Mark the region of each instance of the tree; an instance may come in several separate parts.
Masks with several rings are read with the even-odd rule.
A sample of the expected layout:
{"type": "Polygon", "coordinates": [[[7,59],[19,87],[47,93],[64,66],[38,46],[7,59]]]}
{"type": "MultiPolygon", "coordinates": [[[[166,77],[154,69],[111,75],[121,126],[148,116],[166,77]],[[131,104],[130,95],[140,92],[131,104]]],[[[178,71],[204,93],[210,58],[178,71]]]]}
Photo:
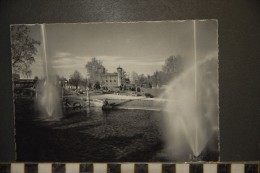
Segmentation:
{"type": "Polygon", "coordinates": [[[92,84],[89,80],[88,83],[88,88],[92,89],[92,84]]]}
{"type": "Polygon", "coordinates": [[[76,88],[77,90],[78,88],[78,87],[82,80],[82,75],[80,73],[80,71],[79,73],[76,69],[73,74],[70,76],[70,81],[69,79],[70,84],[74,85],[76,88]]]}
{"type": "Polygon", "coordinates": [[[58,75],[56,75],[56,79],[59,83],[61,87],[65,87],[67,83],[67,79],[65,77],[61,76],[61,77],[58,75]]]}
{"type": "Polygon", "coordinates": [[[132,72],[131,75],[130,82],[134,84],[136,84],[136,82],[138,79],[138,74],[136,72],[132,72]]]}
{"type": "Polygon", "coordinates": [[[22,73],[26,76],[27,80],[28,79],[31,77],[32,73],[32,71],[28,69],[22,73]]]}
{"type": "Polygon", "coordinates": [[[34,80],[38,81],[40,79],[38,78],[40,77],[36,76],[35,75],[34,80]]]}
{"type": "Polygon", "coordinates": [[[101,86],[99,82],[100,81],[96,81],[94,85],[94,89],[98,90],[101,89],[101,86]]]}
{"type": "Polygon", "coordinates": [[[122,68],[122,76],[121,77],[122,83],[120,87],[120,90],[126,90],[127,89],[126,84],[130,83],[129,82],[129,76],[126,71],[122,68]]]}
{"type": "Polygon", "coordinates": [[[164,83],[163,82],[164,75],[162,71],[158,71],[154,72],[154,73],[151,77],[152,85],[158,87],[156,86],[160,87],[162,87],[160,86],[164,83]]]}
{"type": "Polygon", "coordinates": [[[143,86],[141,85],[145,82],[145,78],[144,74],[141,74],[140,76],[139,74],[135,84],[138,86],[143,86]]]}
{"type": "Polygon", "coordinates": [[[31,75],[31,71],[30,68],[31,64],[35,62],[35,58],[33,57],[38,53],[36,45],[40,45],[40,42],[35,40],[34,39],[29,37],[29,35],[30,31],[28,27],[24,25],[20,25],[16,26],[11,26],[11,53],[13,72],[16,73],[21,73],[26,76],[29,74],[31,75]]]}
{"type": "Polygon", "coordinates": [[[163,65],[162,70],[164,74],[164,80],[166,83],[173,77],[174,67],[174,58],[175,57],[171,56],[169,57],[165,60],[165,64],[163,65]]]}
{"type": "Polygon", "coordinates": [[[129,79],[129,77],[127,73],[123,68],[122,71],[122,83],[124,83],[125,84],[127,79],[129,79]]]}
{"type": "Polygon", "coordinates": [[[81,82],[83,86],[85,89],[86,90],[88,86],[88,79],[87,78],[83,78],[81,82]]]}
{"type": "Polygon", "coordinates": [[[183,68],[182,57],[178,55],[176,56],[171,56],[166,59],[165,63],[162,68],[162,71],[164,75],[163,78],[164,83],[168,83],[173,77],[177,75],[181,72],[183,68]]]}
{"type": "Polygon", "coordinates": [[[86,68],[89,75],[89,80],[94,83],[94,82],[99,81],[101,84],[102,82],[102,76],[106,73],[106,69],[105,68],[102,64],[102,61],[97,59],[95,57],[91,59],[91,61],[86,64],[86,68]]]}
{"type": "Polygon", "coordinates": [[[137,85],[135,86],[146,87],[152,87],[151,80],[151,76],[150,75],[146,76],[143,74],[140,75],[139,74],[135,84],[137,85]]]}

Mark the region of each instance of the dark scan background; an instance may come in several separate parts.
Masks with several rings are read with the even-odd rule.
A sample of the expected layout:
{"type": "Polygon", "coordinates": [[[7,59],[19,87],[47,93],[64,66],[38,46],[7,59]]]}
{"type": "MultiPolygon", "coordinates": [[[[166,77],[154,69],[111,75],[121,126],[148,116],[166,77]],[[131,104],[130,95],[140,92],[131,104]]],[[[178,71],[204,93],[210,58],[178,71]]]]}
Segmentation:
{"type": "Polygon", "coordinates": [[[219,86],[220,92],[219,96],[220,108],[220,161],[253,161],[260,160],[260,1],[254,0],[247,1],[243,0],[216,1],[212,0],[141,0],[91,0],[87,1],[79,0],[0,0],[0,103],[0,162],[6,162],[15,161],[14,121],[12,97],[9,25],[14,24],[49,23],[69,23],[82,22],[145,21],[172,20],[201,19],[218,19],[219,29],[219,86]]]}

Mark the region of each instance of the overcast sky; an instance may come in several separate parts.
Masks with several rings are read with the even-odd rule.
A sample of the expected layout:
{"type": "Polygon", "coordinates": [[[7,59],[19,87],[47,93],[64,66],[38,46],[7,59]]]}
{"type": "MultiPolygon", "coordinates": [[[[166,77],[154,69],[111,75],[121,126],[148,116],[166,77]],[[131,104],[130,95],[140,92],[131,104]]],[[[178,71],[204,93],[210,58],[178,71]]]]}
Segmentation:
{"type": "MultiPolygon", "coordinates": [[[[105,67],[109,72],[115,72],[117,67],[120,66],[130,73],[134,71],[140,74],[153,74],[153,71],[160,70],[166,58],[172,55],[180,55],[193,61],[194,57],[194,38],[193,21],[166,21],[162,22],[148,22],[126,23],[100,23],[78,24],[46,24],[47,51],[47,55],[50,66],[54,69],[56,73],[67,78],[76,70],[80,71],[84,77],[88,74],[85,65],[93,57],[102,60],[105,67]]],[[[198,59],[208,56],[218,56],[217,31],[217,21],[212,20],[196,21],[196,31],[197,55],[198,59]]],[[[37,62],[32,65],[33,76],[44,77],[42,45],[38,46],[38,53],[35,58],[37,62]]],[[[42,41],[40,25],[30,25],[30,36],[42,43],[42,41]]]]}

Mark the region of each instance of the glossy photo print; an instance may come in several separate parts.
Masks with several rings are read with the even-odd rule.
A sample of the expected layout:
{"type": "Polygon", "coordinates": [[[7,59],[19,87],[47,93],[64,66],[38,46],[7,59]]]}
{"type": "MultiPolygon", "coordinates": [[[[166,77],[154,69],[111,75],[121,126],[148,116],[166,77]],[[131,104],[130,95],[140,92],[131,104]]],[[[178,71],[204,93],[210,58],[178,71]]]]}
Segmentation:
{"type": "Polygon", "coordinates": [[[26,162],[168,162],[191,161],[219,161],[219,102],[218,73],[218,20],[186,20],[179,21],[136,22],[118,23],[33,24],[17,25],[10,25],[11,39],[11,54],[12,64],[16,151],[17,161],[26,162]]]}

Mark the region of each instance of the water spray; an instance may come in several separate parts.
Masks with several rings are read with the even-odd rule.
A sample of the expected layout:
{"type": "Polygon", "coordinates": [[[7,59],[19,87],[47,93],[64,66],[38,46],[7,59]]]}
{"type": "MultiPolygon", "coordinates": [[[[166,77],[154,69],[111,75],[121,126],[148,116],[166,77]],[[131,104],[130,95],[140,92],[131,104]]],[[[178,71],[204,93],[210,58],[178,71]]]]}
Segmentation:
{"type": "Polygon", "coordinates": [[[167,144],[166,149],[168,153],[171,153],[171,157],[175,160],[184,160],[201,161],[208,156],[202,154],[212,136],[216,131],[211,127],[215,126],[218,109],[217,99],[212,95],[205,95],[204,92],[208,90],[212,93],[216,93],[218,91],[216,86],[217,84],[217,75],[211,76],[208,78],[205,77],[208,71],[208,65],[213,65],[218,62],[216,61],[217,55],[197,58],[197,21],[191,21],[191,24],[193,32],[193,37],[194,55],[191,60],[193,62],[191,66],[187,66],[185,70],[168,84],[162,96],[167,99],[164,116],[165,120],[165,139],[167,144]],[[200,93],[204,93],[201,97],[200,93]]]}
{"type": "Polygon", "coordinates": [[[52,70],[50,65],[49,65],[47,53],[48,52],[47,47],[48,47],[47,40],[46,28],[45,24],[42,24],[40,25],[41,29],[42,43],[44,68],[45,70],[45,81],[43,86],[42,87],[42,94],[40,98],[41,106],[42,106],[44,110],[44,114],[48,113],[46,114],[49,116],[53,116],[54,112],[56,114],[60,114],[61,110],[60,112],[61,107],[60,104],[60,99],[59,92],[57,87],[55,75],[51,73],[54,71],[52,70]]]}
{"type": "MultiPolygon", "coordinates": [[[[195,113],[197,117],[199,116],[198,114],[197,95],[197,53],[196,36],[196,22],[197,21],[193,20],[193,30],[194,34],[193,32],[194,38],[194,76],[195,74],[194,78],[195,92],[195,113]]],[[[195,157],[199,154],[198,151],[198,123],[199,122],[195,121],[195,142],[194,140],[195,144],[195,153],[193,153],[195,157]]]]}

